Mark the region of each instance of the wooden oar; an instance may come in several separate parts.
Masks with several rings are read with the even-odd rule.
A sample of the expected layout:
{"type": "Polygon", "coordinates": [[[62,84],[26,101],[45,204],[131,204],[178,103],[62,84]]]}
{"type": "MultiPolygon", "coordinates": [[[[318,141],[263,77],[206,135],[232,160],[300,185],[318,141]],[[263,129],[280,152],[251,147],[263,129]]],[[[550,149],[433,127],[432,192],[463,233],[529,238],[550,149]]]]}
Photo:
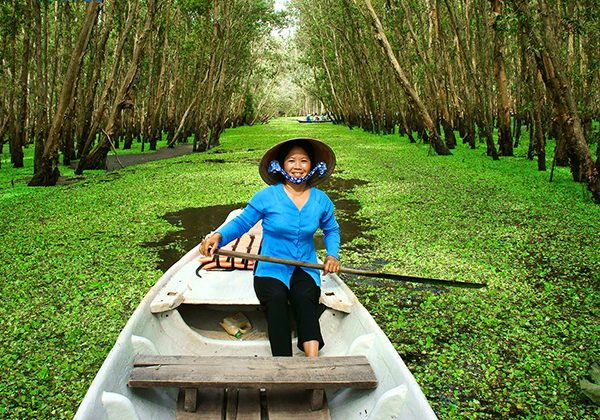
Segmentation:
{"type": "MultiPolygon", "coordinates": [[[[452,281],[454,280],[436,279],[426,278],[396,274],[361,270],[341,267],[339,272],[343,273],[352,274],[368,277],[383,278],[399,281],[438,285],[465,288],[482,288],[488,285],[479,283],[452,281]]],[[[324,265],[315,263],[280,258],[239,252],[222,249],[219,249],[215,252],[220,255],[245,259],[283,264],[294,266],[313,268],[323,270],[324,265]]]]}

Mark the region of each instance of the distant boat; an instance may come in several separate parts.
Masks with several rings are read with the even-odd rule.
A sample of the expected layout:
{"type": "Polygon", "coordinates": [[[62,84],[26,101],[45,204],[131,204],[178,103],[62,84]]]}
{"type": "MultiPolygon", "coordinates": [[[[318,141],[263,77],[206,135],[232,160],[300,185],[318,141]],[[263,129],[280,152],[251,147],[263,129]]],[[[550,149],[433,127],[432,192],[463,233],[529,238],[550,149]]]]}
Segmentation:
{"type": "Polygon", "coordinates": [[[314,120],[298,119],[297,121],[300,123],[319,123],[334,122],[330,119],[324,119],[314,120]]]}
{"type": "MultiPolygon", "coordinates": [[[[244,372],[244,367],[234,364],[241,357],[271,366],[280,364],[275,358],[270,365],[270,347],[266,332],[266,319],[253,290],[252,270],[208,271],[200,268],[201,254],[196,246],[170,268],[149,291],[127,323],[93,381],[76,414],[75,419],[173,419],[190,417],[187,393],[172,387],[130,388],[134,361],[149,355],[157,359],[193,360],[206,366],[197,370],[201,375],[206,369],[225,364],[223,373],[244,372]],[[252,330],[238,337],[228,334],[220,325],[220,321],[240,312],[250,321],[252,330]]],[[[233,409],[239,418],[252,410],[252,418],[257,419],[269,415],[274,419],[283,402],[288,418],[372,419],[436,419],[435,415],[416,381],[387,337],[352,292],[336,274],[321,277],[321,301],[325,309],[319,319],[326,344],[319,356],[337,358],[366,357],[376,377],[375,389],[325,388],[323,407],[317,411],[290,409],[288,404],[296,404],[305,394],[296,392],[295,396],[277,400],[274,396],[280,389],[260,390],[262,401],[256,403],[259,390],[214,388],[198,392],[198,414],[207,418],[228,418],[233,409]],[[251,409],[247,391],[254,391],[255,398],[251,409]],[[207,414],[207,405],[211,405],[216,414],[207,414]],[[209,400],[211,394],[215,400],[209,400]]],[[[285,359],[299,362],[310,361],[297,349],[294,337],[294,357],[285,359]]],[[[249,232],[250,238],[259,240],[262,231],[259,223],[249,232]]],[[[145,368],[152,374],[168,367],[154,361],[155,366],[145,368]]],[[[241,211],[237,210],[229,214],[228,221],[241,211]]],[[[332,371],[324,374],[325,378],[334,375],[332,371]]],[[[189,373],[184,365],[182,375],[189,373]]]]}

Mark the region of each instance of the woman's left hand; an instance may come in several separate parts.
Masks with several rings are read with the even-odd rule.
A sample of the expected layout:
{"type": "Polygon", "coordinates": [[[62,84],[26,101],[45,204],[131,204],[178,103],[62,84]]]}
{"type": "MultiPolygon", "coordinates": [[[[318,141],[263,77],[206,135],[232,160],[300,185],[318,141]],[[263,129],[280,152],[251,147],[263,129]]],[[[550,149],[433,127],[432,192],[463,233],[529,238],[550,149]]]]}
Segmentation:
{"type": "Polygon", "coordinates": [[[331,256],[327,256],[325,261],[324,264],[323,274],[336,273],[341,269],[340,264],[338,260],[335,257],[331,256]]]}

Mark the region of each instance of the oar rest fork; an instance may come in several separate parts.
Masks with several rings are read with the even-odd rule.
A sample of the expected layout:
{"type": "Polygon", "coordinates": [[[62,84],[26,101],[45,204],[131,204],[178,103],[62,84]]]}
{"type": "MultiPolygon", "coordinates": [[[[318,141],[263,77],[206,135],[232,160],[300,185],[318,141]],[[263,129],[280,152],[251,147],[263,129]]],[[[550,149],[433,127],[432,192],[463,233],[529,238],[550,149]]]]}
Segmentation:
{"type": "Polygon", "coordinates": [[[195,411],[197,390],[203,388],[240,388],[271,389],[311,390],[311,408],[318,411],[323,405],[323,389],[353,388],[358,389],[371,389],[377,387],[377,379],[366,357],[362,356],[322,357],[317,358],[295,357],[181,356],[160,356],[138,355],[135,360],[128,384],[132,387],[150,388],[155,387],[171,387],[185,390],[186,411],[195,411]]]}

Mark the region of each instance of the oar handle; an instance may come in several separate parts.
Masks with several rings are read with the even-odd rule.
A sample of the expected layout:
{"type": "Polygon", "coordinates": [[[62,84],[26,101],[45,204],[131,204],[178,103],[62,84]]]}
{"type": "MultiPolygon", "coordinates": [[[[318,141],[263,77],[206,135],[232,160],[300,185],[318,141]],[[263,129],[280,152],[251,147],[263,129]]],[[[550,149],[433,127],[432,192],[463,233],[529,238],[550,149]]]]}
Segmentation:
{"type": "MultiPolygon", "coordinates": [[[[398,281],[411,282],[466,288],[482,288],[487,286],[487,284],[467,282],[460,282],[451,280],[426,278],[389,273],[375,272],[341,267],[338,272],[369,277],[384,278],[398,281]]],[[[284,264],[293,266],[313,268],[323,270],[324,265],[303,261],[292,260],[269,256],[259,255],[227,250],[223,249],[219,249],[215,252],[220,255],[252,260],[284,264]]]]}
{"type": "MultiPolygon", "coordinates": [[[[324,268],[324,264],[313,263],[304,261],[292,260],[275,257],[259,255],[221,249],[217,249],[216,253],[221,255],[253,260],[283,264],[300,267],[305,267],[323,270],[324,268]]],[[[379,274],[355,269],[340,267],[339,272],[343,273],[360,275],[379,274]]]]}
{"type": "Polygon", "coordinates": [[[247,253],[240,252],[222,249],[218,249],[215,253],[220,255],[252,260],[276,263],[283,264],[300,267],[305,267],[319,269],[324,269],[324,264],[313,263],[309,262],[285,259],[281,258],[247,253]]]}

